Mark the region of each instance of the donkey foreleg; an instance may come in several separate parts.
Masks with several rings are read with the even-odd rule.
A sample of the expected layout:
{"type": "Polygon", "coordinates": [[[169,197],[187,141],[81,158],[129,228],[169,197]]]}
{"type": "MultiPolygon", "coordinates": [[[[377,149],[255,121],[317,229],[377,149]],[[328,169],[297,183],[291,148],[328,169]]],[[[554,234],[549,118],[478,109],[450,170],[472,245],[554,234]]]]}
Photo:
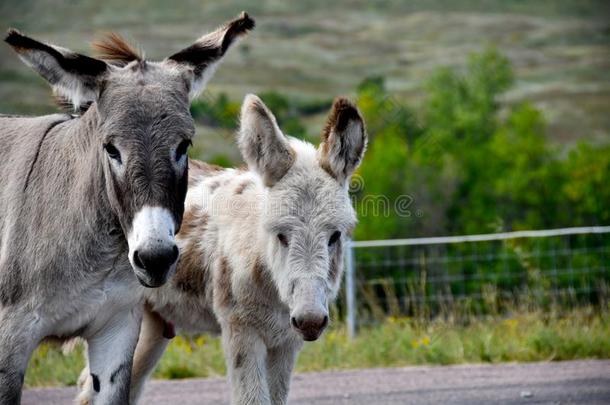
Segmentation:
{"type": "Polygon", "coordinates": [[[232,393],[232,405],[271,405],[267,377],[266,360],[267,348],[255,330],[248,328],[242,328],[230,324],[227,328],[223,328],[223,343],[232,393]]]}
{"type": "MultiPolygon", "coordinates": [[[[128,404],[129,396],[133,356],[139,333],[142,314],[142,309],[137,307],[127,309],[116,314],[99,332],[88,338],[88,353],[91,388],[93,389],[89,403],[94,404],[128,404]]],[[[81,401],[85,399],[78,397],[81,401]]]]}
{"type": "Polygon", "coordinates": [[[137,403],[141,394],[146,381],[152,373],[155,367],[173,336],[173,331],[168,329],[169,325],[156,313],[145,307],[144,314],[139,337],[134,356],[131,385],[130,402],[133,405],[137,403]]]}
{"type": "Polygon", "coordinates": [[[268,380],[271,402],[274,405],[282,405],[286,404],[290,385],[291,375],[298,352],[303,343],[300,342],[291,342],[274,348],[270,348],[267,352],[267,360],[268,380]]]}
{"type": "Polygon", "coordinates": [[[41,337],[40,332],[37,327],[39,324],[38,319],[30,313],[22,315],[20,310],[10,307],[5,307],[0,309],[0,404],[5,405],[19,404],[21,399],[21,393],[27,364],[33,351],[38,344],[41,337]]]}

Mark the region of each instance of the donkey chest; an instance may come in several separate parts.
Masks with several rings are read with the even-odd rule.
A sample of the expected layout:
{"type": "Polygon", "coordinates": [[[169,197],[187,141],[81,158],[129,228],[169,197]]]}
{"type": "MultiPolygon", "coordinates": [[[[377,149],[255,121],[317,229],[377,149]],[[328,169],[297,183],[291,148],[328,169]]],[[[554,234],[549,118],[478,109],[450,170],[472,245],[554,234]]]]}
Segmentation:
{"type": "Polygon", "coordinates": [[[89,286],[79,294],[75,294],[57,305],[46,307],[44,311],[46,315],[44,318],[52,322],[46,335],[65,336],[73,336],[78,335],[86,337],[89,333],[100,329],[115,315],[120,312],[130,310],[140,304],[143,289],[130,272],[121,274],[117,272],[89,286]]]}
{"type": "Polygon", "coordinates": [[[287,340],[292,340],[298,337],[294,332],[290,326],[290,317],[289,312],[282,307],[278,306],[273,306],[259,311],[253,316],[249,306],[238,309],[241,315],[251,316],[254,321],[254,327],[258,332],[268,347],[275,347],[280,345],[287,340]]]}
{"type": "Polygon", "coordinates": [[[179,331],[189,333],[203,333],[220,334],[220,328],[217,318],[210,303],[205,300],[205,297],[195,296],[187,293],[172,291],[173,294],[169,294],[161,289],[156,290],[151,293],[147,292],[146,300],[153,310],[159,313],[163,319],[174,324],[179,331]]]}
{"type": "Polygon", "coordinates": [[[288,308],[274,294],[270,294],[268,290],[256,290],[256,285],[252,285],[248,288],[235,288],[232,302],[219,305],[216,301],[215,312],[223,328],[241,329],[255,332],[265,343],[269,347],[279,346],[287,340],[291,340],[297,337],[290,325],[290,317],[288,308]]]}

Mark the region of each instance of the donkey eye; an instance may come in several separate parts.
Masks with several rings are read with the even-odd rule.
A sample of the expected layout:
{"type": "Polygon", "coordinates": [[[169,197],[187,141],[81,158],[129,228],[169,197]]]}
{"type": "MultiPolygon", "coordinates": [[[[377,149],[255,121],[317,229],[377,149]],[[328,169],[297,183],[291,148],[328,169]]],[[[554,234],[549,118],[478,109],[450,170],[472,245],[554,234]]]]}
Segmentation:
{"type": "Polygon", "coordinates": [[[283,234],[282,235],[281,233],[277,235],[278,239],[283,246],[287,247],[288,245],[288,241],[287,237],[283,234]]]}
{"type": "Polygon", "coordinates": [[[335,244],[340,238],[341,236],[341,232],[339,231],[335,231],[331,236],[329,240],[328,245],[331,246],[335,244]]]}
{"type": "Polygon", "coordinates": [[[106,143],[108,144],[104,144],[104,149],[109,156],[111,158],[115,160],[119,163],[122,163],[121,156],[120,152],[118,150],[115,146],[110,143],[106,143]]]}
{"type": "Polygon", "coordinates": [[[185,154],[187,153],[188,147],[192,145],[192,142],[189,140],[185,140],[180,143],[176,150],[176,161],[180,161],[185,154]]]}

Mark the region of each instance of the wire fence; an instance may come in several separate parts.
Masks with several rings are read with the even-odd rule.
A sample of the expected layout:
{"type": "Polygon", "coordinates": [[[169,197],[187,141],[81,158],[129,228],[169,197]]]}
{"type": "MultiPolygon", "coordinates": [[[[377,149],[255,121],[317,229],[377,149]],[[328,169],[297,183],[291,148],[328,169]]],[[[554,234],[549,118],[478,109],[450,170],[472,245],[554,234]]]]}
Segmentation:
{"type": "Polygon", "coordinates": [[[609,297],[610,275],[610,226],[533,231],[525,231],[494,234],[374,241],[355,241],[348,244],[345,255],[346,271],[345,296],[346,319],[349,333],[353,336],[358,326],[377,322],[389,316],[407,316],[428,319],[438,316],[453,317],[498,314],[517,309],[559,310],[581,305],[599,305],[604,309],[609,297]]]}

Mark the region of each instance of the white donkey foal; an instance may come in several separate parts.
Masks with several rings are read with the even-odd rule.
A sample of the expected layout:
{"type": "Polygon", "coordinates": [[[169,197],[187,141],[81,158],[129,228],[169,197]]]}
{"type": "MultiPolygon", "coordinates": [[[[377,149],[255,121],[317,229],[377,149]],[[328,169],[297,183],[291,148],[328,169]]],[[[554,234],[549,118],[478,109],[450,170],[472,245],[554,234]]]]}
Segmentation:
{"type": "Polygon", "coordinates": [[[199,162],[191,162],[190,183],[182,229],[178,237],[181,255],[175,276],[162,288],[147,290],[147,305],[133,365],[131,402],[136,403],[144,384],[173,335],[173,325],[185,332],[221,332],[232,390],[232,403],[237,404],[286,404],[294,361],[303,341],[315,341],[328,324],[328,303],[337,295],[342,273],[342,240],[354,227],[356,219],[348,193],[348,179],[361,161],[367,141],[364,123],[356,107],[344,98],[335,100],[319,147],[285,136],[280,130],[273,115],[258,97],[251,95],[244,100],[238,144],[249,170],[216,168],[199,162]]]}

